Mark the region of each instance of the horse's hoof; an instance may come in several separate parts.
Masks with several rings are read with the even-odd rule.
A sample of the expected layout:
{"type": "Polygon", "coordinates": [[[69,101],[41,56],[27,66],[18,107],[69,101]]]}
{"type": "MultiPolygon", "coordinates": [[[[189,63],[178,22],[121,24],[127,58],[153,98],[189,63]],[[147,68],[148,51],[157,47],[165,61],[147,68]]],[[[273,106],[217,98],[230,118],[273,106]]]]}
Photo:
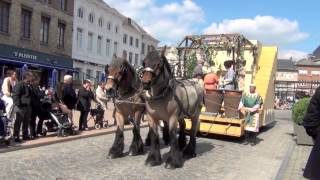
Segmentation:
{"type": "Polygon", "coordinates": [[[187,159],[190,159],[196,157],[196,153],[186,150],[184,151],[183,152],[183,157],[187,159]]]}
{"type": "Polygon", "coordinates": [[[161,161],[146,161],[145,164],[145,166],[149,167],[153,167],[156,166],[161,165],[161,161]]]}
{"type": "Polygon", "coordinates": [[[114,159],[119,158],[123,156],[123,154],[108,154],[107,159],[114,159]]]}
{"type": "Polygon", "coordinates": [[[182,159],[174,158],[176,160],[173,160],[173,158],[169,157],[168,158],[166,161],[165,166],[166,169],[170,169],[181,168],[183,166],[182,159]]]}

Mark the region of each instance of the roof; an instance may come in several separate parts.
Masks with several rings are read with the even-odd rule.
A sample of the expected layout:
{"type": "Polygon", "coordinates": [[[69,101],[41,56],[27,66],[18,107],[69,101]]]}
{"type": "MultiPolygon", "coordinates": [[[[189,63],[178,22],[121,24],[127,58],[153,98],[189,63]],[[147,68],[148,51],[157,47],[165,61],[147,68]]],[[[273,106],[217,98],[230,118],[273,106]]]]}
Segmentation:
{"type": "Polygon", "coordinates": [[[307,66],[316,67],[320,67],[320,58],[314,58],[312,59],[308,58],[310,59],[306,59],[298,60],[300,61],[296,62],[296,66],[307,66]]]}
{"type": "Polygon", "coordinates": [[[279,72],[279,70],[284,71],[298,71],[293,61],[289,59],[278,59],[277,64],[277,68],[279,72]]]}
{"type": "Polygon", "coordinates": [[[318,46],[318,48],[314,50],[313,55],[314,56],[316,57],[314,58],[320,59],[320,46],[318,46]]]}

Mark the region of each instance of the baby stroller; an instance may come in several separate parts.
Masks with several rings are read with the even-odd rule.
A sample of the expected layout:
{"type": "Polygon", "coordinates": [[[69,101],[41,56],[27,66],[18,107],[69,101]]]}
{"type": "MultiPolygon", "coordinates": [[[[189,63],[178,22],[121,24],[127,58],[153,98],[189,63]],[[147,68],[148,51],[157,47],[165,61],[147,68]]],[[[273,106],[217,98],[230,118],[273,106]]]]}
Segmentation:
{"type": "Polygon", "coordinates": [[[72,135],[76,135],[76,131],[74,129],[72,125],[72,122],[66,113],[63,113],[60,108],[59,103],[53,101],[51,98],[45,97],[45,98],[41,100],[41,108],[45,115],[47,120],[45,120],[42,129],[42,135],[46,137],[47,132],[57,132],[57,136],[64,137],[62,136],[72,135]]]}
{"type": "Polygon", "coordinates": [[[10,144],[12,137],[13,126],[13,122],[12,120],[7,118],[5,111],[5,104],[0,98],[0,144],[10,145],[10,144]]]}
{"type": "Polygon", "coordinates": [[[95,108],[94,109],[90,109],[90,118],[88,119],[94,119],[94,123],[95,125],[94,124],[95,129],[106,128],[108,127],[108,121],[104,120],[104,109],[103,109],[101,104],[97,103],[95,108]]]}

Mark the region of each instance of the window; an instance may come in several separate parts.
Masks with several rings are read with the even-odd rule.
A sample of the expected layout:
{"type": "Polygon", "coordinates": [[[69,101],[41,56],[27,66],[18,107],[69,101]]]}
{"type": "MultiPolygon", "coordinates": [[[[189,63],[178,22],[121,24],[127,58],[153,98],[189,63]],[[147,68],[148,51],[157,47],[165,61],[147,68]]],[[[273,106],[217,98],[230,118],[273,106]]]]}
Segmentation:
{"type": "Polygon", "coordinates": [[[86,72],[86,79],[90,79],[92,76],[92,70],[91,69],[87,69],[86,72]]]}
{"type": "Polygon", "coordinates": [[[66,0],[60,0],[59,5],[61,10],[65,11],[66,9],[66,0]]]}
{"type": "Polygon", "coordinates": [[[100,17],[98,21],[99,26],[102,27],[103,25],[103,21],[101,17],[100,17]]]}
{"type": "Polygon", "coordinates": [[[58,47],[64,48],[65,40],[65,33],[66,25],[62,23],[59,22],[58,25],[58,47]]]}
{"type": "Polygon", "coordinates": [[[307,75],[308,73],[308,71],[306,70],[299,70],[299,74],[302,75],[307,75]]]}
{"type": "Polygon", "coordinates": [[[142,43],[141,50],[141,54],[145,54],[145,45],[146,44],[142,43]]]}
{"type": "Polygon", "coordinates": [[[115,33],[117,34],[119,30],[118,26],[116,26],[115,29],[115,33]]]}
{"type": "Polygon", "coordinates": [[[40,40],[41,43],[48,44],[49,34],[49,29],[50,19],[47,17],[42,17],[41,19],[40,40]]]}
{"type": "Polygon", "coordinates": [[[83,45],[83,30],[79,28],[77,30],[77,48],[82,49],[83,45]]]}
{"type": "Polygon", "coordinates": [[[83,17],[83,8],[78,8],[78,17],[82,19],[83,17]]]}
{"type": "Polygon", "coordinates": [[[139,46],[139,39],[136,39],[135,44],[136,48],[140,47],[139,46]]]}
{"type": "Polygon", "coordinates": [[[9,12],[10,4],[2,1],[0,1],[0,31],[3,32],[8,33],[9,21],[9,12]]]}
{"type": "Polygon", "coordinates": [[[127,42],[127,34],[124,34],[123,39],[123,43],[126,44],[127,42]]]}
{"type": "Polygon", "coordinates": [[[74,68],[75,70],[74,75],[73,73],[74,79],[75,80],[80,80],[80,75],[81,69],[79,68],[74,68]]]}
{"type": "Polygon", "coordinates": [[[110,39],[106,39],[106,56],[109,57],[110,55],[110,49],[111,43],[110,39]]]}
{"type": "Polygon", "coordinates": [[[91,52],[92,52],[93,48],[93,34],[89,32],[88,35],[88,51],[91,52]]]}
{"type": "Polygon", "coordinates": [[[130,36],[130,46],[133,46],[133,38],[134,37],[130,36]]]}
{"type": "Polygon", "coordinates": [[[100,81],[101,71],[96,71],[96,81],[100,81]]]}
{"type": "Polygon", "coordinates": [[[93,23],[94,21],[94,17],[93,13],[90,13],[89,16],[89,22],[93,23]]]}
{"type": "Polygon", "coordinates": [[[30,39],[31,33],[31,18],[32,12],[24,9],[22,9],[21,24],[21,34],[23,38],[25,38],[30,39]]]}
{"type": "Polygon", "coordinates": [[[314,75],[320,75],[320,71],[311,71],[311,74],[314,75]]]}
{"type": "Polygon", "coordinates": [[[132,52],[129,52],[129,63],[132,64],[132,56],[133,56],[132,52]]]}
{"type": "Polygon", "coordinates": [[[114,42],[114,55],[116,55],[117,56],[118,44],[117,42],[114,42]]]}
{"type": "Polygon", "coordinates": [[[127,51],[125,50],[123,50],[123,55],[121,56],[125,59],[127,59],[127,51]]]}
{"type": "Polygon", "coordinates": [[[111,28],[111,22],[108,22],[107,24],[107,28],[110,32],[111,28]]]}
{"type": "Polygon", "coordinates": [[[102,36],[98,36],[97,45],[97,54],[100,55],[101,55],[101,51],[102,41],[102,36]]]}
{"type": "Polygon", "coordinates": [[[139,55],[137,54],[135,54],[135,61],[134,65],[137,66],[138,66],[138,61],[139,55]]]}

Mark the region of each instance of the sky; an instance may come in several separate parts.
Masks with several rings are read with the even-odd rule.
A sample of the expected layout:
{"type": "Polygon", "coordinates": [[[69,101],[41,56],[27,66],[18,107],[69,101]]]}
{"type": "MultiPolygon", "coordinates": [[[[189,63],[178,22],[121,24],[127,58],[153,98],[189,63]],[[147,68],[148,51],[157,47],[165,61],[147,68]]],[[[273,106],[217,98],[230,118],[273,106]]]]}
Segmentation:
{"type": "Polygon", "coordinates": [[[265,45],[275,45],[279,47],[278,58],[292,58],[296,60],[303,58],[314,51],[320,44],[320,0],[270,0],[266,1],[258,0],[231,0],[227,1],[215,0],[119,0],[103,0],[123,14],[132,18],[153,36],[159,40],[161,45],[175,45],[182,40],[184,36],[194,34],[236,33],[244,34],[248,39],[257,39],[265,45]]]}

